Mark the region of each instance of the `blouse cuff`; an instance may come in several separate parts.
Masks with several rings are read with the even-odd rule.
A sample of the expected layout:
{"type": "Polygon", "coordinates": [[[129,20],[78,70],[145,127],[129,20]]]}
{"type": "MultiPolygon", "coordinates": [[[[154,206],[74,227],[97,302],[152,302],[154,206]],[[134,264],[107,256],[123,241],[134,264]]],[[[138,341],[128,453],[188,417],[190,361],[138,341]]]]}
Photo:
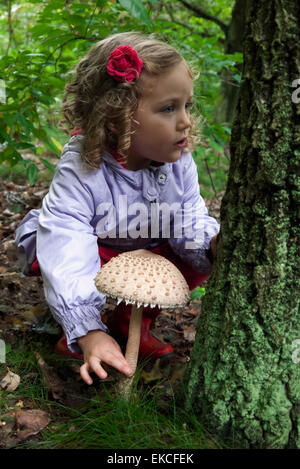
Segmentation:
{"type": "Polygon", "coordinates": [[[81,349],[77,342],[77,338],[84,336],[90,331],[95,330],[100,330],[109,333],[109,330],[102,321],[100,312],[98,308],[92,305],[83,305],[85,304],[74,307],[66,312],[64,317],[59,317],[52,311],[55,318],[61,325],[65,333],[68,347],[71,352],[82,353],[81,349]]]}
{"type": "Polygon", "coordinates": [[[205,275],[210,275],[211,273],[212,267],[212,263],[210,259],[207,255],[207,250],[203,249],[199,249],[196,253],[190,252],[187,251],[185,257],[183,260],[191,265],[191,267],[199,273],[205,275]]]}

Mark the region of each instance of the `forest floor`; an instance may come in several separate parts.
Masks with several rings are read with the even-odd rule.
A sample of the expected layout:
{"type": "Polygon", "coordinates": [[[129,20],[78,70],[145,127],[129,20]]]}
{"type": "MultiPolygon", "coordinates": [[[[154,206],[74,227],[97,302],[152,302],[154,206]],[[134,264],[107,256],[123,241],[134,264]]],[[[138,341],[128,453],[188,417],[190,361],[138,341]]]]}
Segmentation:
{"type": "MultiPolygon", "coordinates": [[[[40,277],[25,277],[18,271],[16,251],[14,244],[15,229],[28,211],[33,208],[39,208],[42,199],[48,190],[48,181],[39,181],[33,186],[23,183],[0,181],[1,196],[0,201],[0,237],[1,241],[0,252],[0,336],[2,347],[2,361],[0,357],[0,448],[38,447],[50,434],[57,433],[63,424],[66,432],[71,433],[77,429],[73,422],[75,413],[82,415],[88,410],[88,400],[97,398],[113,388],[116,382],[118,373],[112,369],[108,369],[108,378],[103,382],[94,376],[93,386],[87,386],[82,380],[79,373],[81,361],[55,354],[53,350],[55,344],[62,334],[60,326],[53,320],[43,294],[42,281],[40,277]],[[4,354],[3,343],[7,354],[4,354]]],[[[188,362],[195,337],[197,320],[201,310],[201,299],[194,299],[183,309],[163,310],[157,319],[153,333],[158,338],[171,344],[175,351],[174,357],[167,361],[160,360],[144,363],[140,369],[139,384],[150,397],[159,396],[156,402],[159,412],[168,406],[173,397],[188,362]]],[[[220,198],[206,201],[211,215],[219,219],[220,198]]],[[[104,322],[115,307],[115,301],[109,298],[105,306],[103,318],[104,322]]],[[[209,436],[203,447],[216,447],[209,436]]],[[[125,441],[118,447],[126,447],[125,441]]],[[[78,448],[83,447],[78,443],[78,448]]]]}

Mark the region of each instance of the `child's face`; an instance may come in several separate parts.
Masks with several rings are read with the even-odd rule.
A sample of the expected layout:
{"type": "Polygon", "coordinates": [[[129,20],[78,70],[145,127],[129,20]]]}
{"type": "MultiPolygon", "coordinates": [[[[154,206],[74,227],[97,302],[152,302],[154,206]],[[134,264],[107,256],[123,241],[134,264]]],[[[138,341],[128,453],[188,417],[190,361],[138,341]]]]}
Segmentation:
{"type": "Polygon", "coordinates": [[[133,128],[135,132],[131,137],[131,144],[128,159],[128,168],[132,170],[140,169],[149,165],[152,160],[159,162],[175,162],[180,158],[181,152],[187,143],[184,139],[188,135],[191,124],[190,115],[191,100],[193,95],[193,81],[188,72],[184,62],[172,67],[171,71],[154,78],[145,75],[140,77],[144,91],[143,96],[139,102],[138,108],[134,114],[133,119],[139,122],[139,125],[133,122],[133,128]]]}

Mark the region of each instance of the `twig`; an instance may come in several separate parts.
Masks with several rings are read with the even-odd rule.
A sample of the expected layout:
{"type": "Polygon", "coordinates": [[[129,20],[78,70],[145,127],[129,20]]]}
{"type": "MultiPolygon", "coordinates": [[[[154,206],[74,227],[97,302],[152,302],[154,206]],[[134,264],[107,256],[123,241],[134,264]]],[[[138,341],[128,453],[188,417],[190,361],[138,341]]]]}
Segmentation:
{"type": "Polygon", "coordinates": [[[177,0],[187,8],[195,13],[195,16],[203,18],[213,22],[219,26],[223,31],[224,32],[226,37],[227,37],[229,28],[225,23],[218,18],[214,16],[213,16],[200,7],[198,6],[192,5],[188,3],[184,0],[177,0]]]}
{"type": "Polygon", "coordinates": [[[11,44],[13,37],[14,31],[13,33],[12,21],[12,17],[11,12],[12,8],[12,1],[10,0],[8,0],[8,15],[7,19],[8,21],[8,25],[9,39],[7,48],[6,53],[7,56],[11,45],[11,44]]]}
{"type": "Polygon", "coordinates": [[[209,167],[207,161],[207,160],[208,159],[204,158],[205,164],[210,180],[212,188],[214,192],[216,198],[217,198],[217,194],[212,178],[209,167]]]}
{"type": "Polygon", "coordinates": [[[0,273],[0,278],[10,277],[15,276],[20,276],[20,273],[18,272],[9,272],[5,273],[0,273]]]}
{"type": "MultiPolygon", "coordinates": [[[[92,36],[92,37],[79,36],[75,35],[76,36],[69,39],[55,48],[51,53],[46,59],[46,63],[45,61],[44,66],[48,61],[60,47],[61,49],[62,50],[65,45],[75,40],[90,40],[94,41],[102,39],[101,37],[92,36]]],[[[60,54],[59,58],[61,56],[61,52],[60,54]]]]}
{"type": "MultiPolygon", "coordinates": [[[[174,18],[173,12],[170,7],[171,6],[165,5],[165,7],[173,23],[178,25],[189,30],[190,33],[193,34],[203,37],[208,38],[214,37],[215,36],[203,32],[197,31],[188,25],[179,21],[174,18]]],[[[219,38],[218,42],[224,44],[224,39],[220,38],[219,38]]],[[[162,19],[160,20],[163,22],[167,22],[166,20],[162,19]]]]}
{"type": "Polygon", "coordinates": [[[86,36],[90,25],[94,17],[96,9],[97,9],[98,5],[96,5],[92,14],[88,23],[87,24],[86,29],[84,35],[86,36]]]}

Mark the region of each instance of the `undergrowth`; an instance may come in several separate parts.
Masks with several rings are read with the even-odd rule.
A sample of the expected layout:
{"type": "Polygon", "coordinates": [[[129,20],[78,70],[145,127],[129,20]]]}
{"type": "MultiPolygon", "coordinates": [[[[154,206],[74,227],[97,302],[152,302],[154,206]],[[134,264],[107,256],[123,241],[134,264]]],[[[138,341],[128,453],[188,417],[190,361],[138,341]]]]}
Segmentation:
{"type": "Polygon", "coordinates": [[[220,448],[221,446],[206,433],[201,424],[194,415],[187,415],[175,400],[174,392],[165,397],[157,383],[153,386],[143,384],[139,376],[141,368],[137,371],[130,402],[121,398],[115,382],[105,382],[96,379],[91,387],[79,380],[77,375],[68,368],[69,360],[53,354],[52,338],[48,339],[47,336],[25,335],[19,334],[18,343],[7,347],[6,364],[0,364],[0,379],[6,372],[7,368],[21,376],[20,386],[13,392],[1,391],[0,398],[0,419],[21,400],[24,410],[34,408],[46,411],[52,421],[38,435],[17,445],[18,448],[53,449],[153,449],[175,448],[188,449],[220,448]],[[55,401],[44,385],[41,372],[36,361],[35,351],[39,352],[48,364],[52,366],[59,375],[64,378],[67,397],[65,402],[55,401]]]}

